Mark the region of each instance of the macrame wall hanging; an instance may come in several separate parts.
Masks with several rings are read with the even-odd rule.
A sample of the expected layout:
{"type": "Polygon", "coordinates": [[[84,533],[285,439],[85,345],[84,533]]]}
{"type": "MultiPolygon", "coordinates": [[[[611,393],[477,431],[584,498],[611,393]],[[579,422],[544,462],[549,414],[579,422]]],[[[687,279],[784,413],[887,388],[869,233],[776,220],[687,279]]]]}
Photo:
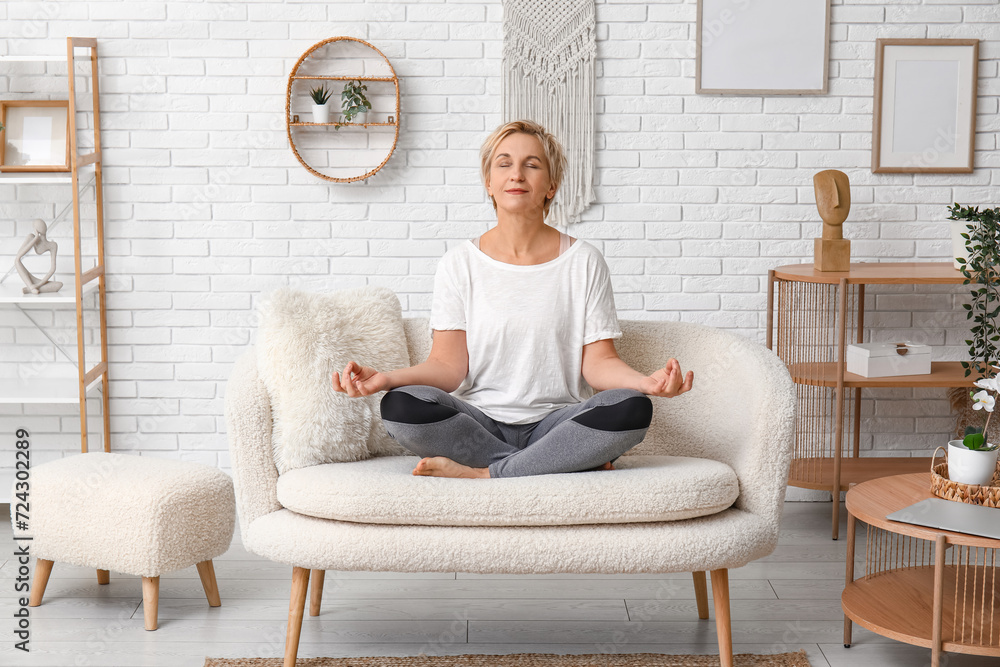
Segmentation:
{"type": "Polygon", "coordinates": [[[594,0],[503,0],[503,52],[502,101],[504,122],[527,119],[540,123],[557,138],[566,150],[567,168],[546,220],[547,224],[563,227],[578,220],[581,213],[596,199],[593,188],[593,176],[595,137],[594,131],[595,117],[594,109],[595,15],[594,0]]]}

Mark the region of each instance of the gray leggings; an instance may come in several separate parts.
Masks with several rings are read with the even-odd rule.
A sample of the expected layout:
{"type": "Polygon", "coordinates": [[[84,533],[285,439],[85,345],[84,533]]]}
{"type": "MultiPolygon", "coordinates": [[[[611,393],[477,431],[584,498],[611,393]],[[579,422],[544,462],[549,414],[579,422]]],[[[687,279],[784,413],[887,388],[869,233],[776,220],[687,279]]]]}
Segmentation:
{"type": "Polygon", "coordinates": [[[526,424],[508,424],[494,420],[472,405],[436,387],[421,385],[397,387],[386,393],[381,402],[381,414],[388,433],[403,447],[421,457],[444,456],[469,467],[488,467],[490,477],[512,477],[591,470],[613,461],[642,441],[651,422],[653,402],[641,392],[628,389],[605,390],[578,404],[557,409],[538,422],[526,424]]]}

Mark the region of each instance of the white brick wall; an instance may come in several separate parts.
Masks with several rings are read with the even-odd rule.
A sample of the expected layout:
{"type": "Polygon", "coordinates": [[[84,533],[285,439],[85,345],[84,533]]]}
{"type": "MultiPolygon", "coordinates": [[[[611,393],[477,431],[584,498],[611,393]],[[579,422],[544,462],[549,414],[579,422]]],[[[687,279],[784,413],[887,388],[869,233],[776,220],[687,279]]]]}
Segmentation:
{"type": "MultiPolygon", "coordinates": [[[[435,262],[448,247],[487,230],[494,218],[478,180],[477,148],[498,121],[502,6],[497,2],[146,2],[9,0],[0,5],[0,54],[64,53],[66,35],[99,37],[106,177],[105,193],[114,448],[228,466],[222,401],[231,364],[254,338],[255,308],[261,294],[285,284],[316,291],[379,283],[397,290],[407,316],[427,316],[435,262]],[[388,56],[401,80],[402,129],[395,155],[368,183],[330,184],[301,169],[288,147],[282,119],[286,76],[300,54],[315,42],[342,33],[371,41],[388,56]]],[[[597,163],[595,185],[599,201],[568,231],[597,245],[609,260],[622,317],[695,321],[727,328],[762,341],[767,269],[811,259],[811,240],[820,230],[810,177],[819,169],[840,168],[852,178],[853,208],[844,233],[854,240],[854,260],[941,260],[949,255],[946,205],[954,201],[985,206],[1000,204],[1000,156],[995,152],[1000,121],[1000,15],[995,0],[887,2],[833,0],[829,95],[818,97],[694,96],[694,1],[641,3],[598,0],[597,163]],[[975,173],[967,175],[873,175],[869,169],[875,43],[877,37],[979,37],[981,48],[975,173]]],[[[870,289],[876,337],[908,335],[938,345],[937,358],[963,357],[962,288],[870,289]]],[[[924,453],[946,437],[949,410],[942,391],[866,391],[866,448],[898,454],[924,453]]],[[[77,450],[79,425],[75,407],[0,406],[0,432],[31,427],[36,463],[77,450]]],[[[10,260],[34,217],[51,218],[66,202],[65,189],[0,186],[0,255],[10,260]]],[[[18,363],[54,357],[14,310],[0,310],[0,378],[17,375],[18,363]]],[[[5,97],[65,97],[59,75],[45,77],[39,64],[2,64],[0,90],[5,97]]],[[[55,235],[69,257],[68,224],[55,235]]],[[[36,317],[65,326],[67,320],[36,312],[36,317]]],[[[0,473],[9,472],[13,456],[0,458],[0,473]]],[[[73,331],[56,330],[73,347],[73,331]]]]}

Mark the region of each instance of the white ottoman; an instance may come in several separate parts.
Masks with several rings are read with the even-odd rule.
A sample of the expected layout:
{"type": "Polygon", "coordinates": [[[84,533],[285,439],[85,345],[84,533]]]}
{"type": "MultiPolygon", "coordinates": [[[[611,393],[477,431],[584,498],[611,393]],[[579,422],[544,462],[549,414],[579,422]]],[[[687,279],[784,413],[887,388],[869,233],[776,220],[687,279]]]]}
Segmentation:
{"type": "Polygon", "coordinates": [[[14,536],[31,536],[30,549],[36,557],[36,569],[30,593],[30,606],[40,605],[54,560],[97,569],[98,583],[109,583],[109,570],[142,577],[145,629],[156,630],[159,575],[196,564],[210,606],[221,605],[212,560],[226,552],[231,544],[235,523],[235,500],[232,479],[219,469],[200,464],[151,457],[100,452],[72,456],[30,468],[30,510],[27,530],[20,530],[11,511],[14,536]]]}

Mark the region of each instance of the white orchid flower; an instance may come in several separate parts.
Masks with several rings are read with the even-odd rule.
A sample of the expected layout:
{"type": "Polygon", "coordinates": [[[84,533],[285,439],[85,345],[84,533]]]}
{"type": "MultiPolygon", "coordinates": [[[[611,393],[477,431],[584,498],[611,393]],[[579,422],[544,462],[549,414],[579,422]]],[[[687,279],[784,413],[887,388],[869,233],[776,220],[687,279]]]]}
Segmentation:
{"type": "Polygon", "coordinates": [[[984,409],[988,412],[993,412],[995,404],[995,399],[987,390],[982,390],[972,396],[974,402],[973,409],[976,410],[984,409]]]}
{"type": "Polygon", "coordinates": [[[997,393],[1000,392],[1000,385],[999,385],[996,377],[991,378],[984,378],[979,380],[974,383],[976,387],[997,393]]]}

